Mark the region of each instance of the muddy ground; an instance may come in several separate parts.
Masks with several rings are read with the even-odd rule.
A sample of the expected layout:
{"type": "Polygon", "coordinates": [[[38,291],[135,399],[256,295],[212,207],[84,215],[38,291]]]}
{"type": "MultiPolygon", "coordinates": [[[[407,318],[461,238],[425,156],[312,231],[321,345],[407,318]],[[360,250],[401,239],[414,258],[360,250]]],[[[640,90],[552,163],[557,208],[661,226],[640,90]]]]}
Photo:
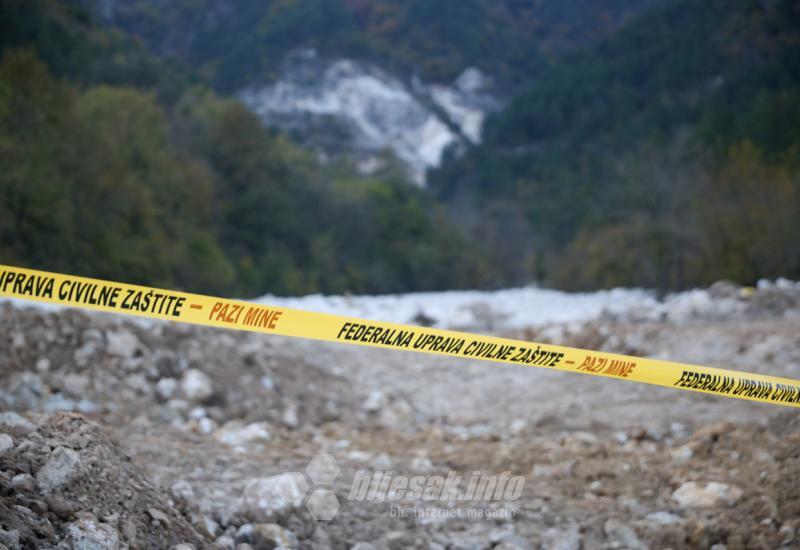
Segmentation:
{"type": "MultiPolygon", "coordinates": [[[[64,310],[47,311],[0,303],[0,422],[0,548],[276,548],[560,548],[793,548],[800,545],[800,420],[794,409],[573,374],[223,331],[64,310]],[[499,478],[523,479],[517,498],[460,500],[435,493],[437,476],[499,478]],[[391,472],[392,479],[420,476],[435,489],[425,498],[410,498],[397,490],[365,496],[353,493],[354,481],[376,472],[391,472]]],[[[510,336],[800,378],[800,291],[768,289],[745,293],[723,288],[715,297],[738,306],[673,316],[629,313],[566,326],[533,327],[510,336]]]]}

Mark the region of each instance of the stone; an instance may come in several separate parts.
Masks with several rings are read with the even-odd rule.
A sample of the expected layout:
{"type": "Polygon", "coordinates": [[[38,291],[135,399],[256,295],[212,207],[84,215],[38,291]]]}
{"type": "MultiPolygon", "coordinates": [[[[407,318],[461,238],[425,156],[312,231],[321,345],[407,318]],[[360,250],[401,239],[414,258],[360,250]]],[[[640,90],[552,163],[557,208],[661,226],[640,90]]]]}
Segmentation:
{"type": "Polygon", "coordinates": [[[266,550],[274,548],[297,548],[298,544],[298,540],[296,536],[293,532],[274,523],[268,523],[266,524],[261,523],[253,525],[252,539],[248,541],[257,550],[266,550]]]}
{"type": "Polygon", "coordinates": [[[205,514],[202,518],[202,522],[203,526],[208,533],[213,537],[217,536],[221,533],[221,529],[219,524],[210,517],[205,514]]]}
{"type": "Polygon", "coordinates": [[[63,447],[57,447],[51,454],[44,466],[36,473],[36,484],[39,490],[44,493],[48,493],[67,485],[73,481],[80,475],[82,466],[79,454],[73,450],[63,447]]]}
{"type": "Polygon", "coordinates": [[[694,481],[684,483],[676,490],[672,494],[672,499],[676,501],[681,508],[703,508],[719,506],[721,505],[728,506],[735,504],[742,497],[742,492],[739,488],[722,483],[714,482],[710,482],[704,485],[694,481]]]}
{"type": "Polygon", "coordinates": [[[240,507],[244,515],[256,521],[265,522],[271,522],[278,516],[294,509],[301,505],[304,496],[308,489],[308,484],[302,474],[298,472],[293,472],[264,478],[252,479],[246,484],[241,501],[240,507]]]}
{"type": "Polygon", "coordinates": [[[427,472],[429,471],[434,467],[430,459],[426,457],[416,457],[411,461],[410,465],[412,470],[419,472],[427,472]]]}
{"type": "Polygon", "coordinates": [[[523,419],[514,419],[510,424],[508,430],[510,434],[514,435],[518,435],[524,431],[527,427],[527,421],[523,419]]]}
{"type": "Polygon", "coordinates": [[[62,387],[65,392],[74,397],[82,397],[85,393],[89,385],[89,378],[85,375],[74,373],[70,373],[62,376],[62,387]]]}
{"type": "Polygon", "coordinates": [[[84,518],[67,525],[66,529],[68,546],[73,550],[115,550],[119,549],[120,543],[119,533],[113,526],[100,522],[95,519],[84,518]]]}
{"type": "Polygon", "coordinates": [[[607,536],[612,542],[616,542],[620,547],[632,550],[648,550],[648,546],[639,538],[631,527],[621,521],[612,518],[606,521],[604,525],[604,530],[607,536]]]}
{"type": "Polygon", "coordinates": [[[192,487],[187,481],[183,480],[178,480],[170,486],[170,491],[174,496],[188,500],[192,500],[195,496],[195,493],[192,487]]]}
{"type": "Polygon", "coordinates": [[[189,400],[202,401],[208,399],[213,393],[213,387],[211,379],[204,373],[197,369],[188,369],[181,378],[180,386],[183,393],[189,400]]]}
{"type": "Polygon", "coordinates": [[[214,420],[204,417],[197,421],[197,427],[200,432],[205,435],[211,434],[219,428],[217,424],[214,420]]]}
{"type": "Polygon", "coordinates": [[[387,453],[380,453],[372,459],[370,463],[370,467],[375,470],[380,471],[387,471],[391,469],[393,465],[393,461],[392,460],[387,453]]]}
{"type": "Polygon", "coordinates": [[[659,511],[648,514],[645,518],[650,524],[655,525],[662,526],[679,524],[684,522],[683,518],[677,515],[663,511],[659,511]]]}
{"type": "Polygon", "coordinates": [[[297,406],[291,402],[285,409],[282,418],[282,422],[285,427],[292,429],[299,427],[299,420],[297,412],[297,406]]]}
{"type": "Polygon", "coordinates": [[[0,431],[11,435],[15,437],[25,436],[32,432],[36,429],[35,425],[25,418],[14,412],[6,412],[4,413],[0,413],[0,431]]]}
{"type": "Polygon", "coordinates": [[[670,450],[670,456],[673,461],[683,463],[687,462],[694,456],[694,452],[692,448],[688,445],[683,445],[670,450]]]}
{"type": "Polygon", "coordinates": [[[123,522],[122,529],[122,533],[126,541],[132,546],[136,544],[137,538],[137,531],[136,524],[129,518],[123,522]]]}
{"type": "Polygon", "coordinates": [[[60,518],[64,520],[68,520],[72,518],[75,513],[75,510],[73,506],[65,500],[52,496],[46,496],[46,502],[49,508],[60,518]]]}
{"type": "Polygon", "coordinates": [[[787,545],[791,543],[795,540],[796,535],[796,531],[794,526],[791,522],[787,521],[781,525],[778,534],[781,538],[781,544],[787,545]]]}
{"type": "Polygon", "coordinates": [[[268,429],[268,424],[263,422],[249,424],[245,425],[240,421],[234,421],[230,421],[214,432],[213,437],[222,443],[231,446],[237,446],[244,445],[255,442],[263,442],[267,441],[272,437],[268,429]]]}
{"type": "Polygon", "coordinates": [[[371,453],[355,449],[348,452],[347,456],[348,460],[355,462],[365,463],[369,461],[372,456],[371,453]]]}
{"type": "Polygon", "coordinates": [[[132,389],[143,395],[149,395],[151,392],[151,387],[144,375],[140,373],[134,373],[125,377],[124,381],[127,386],[132,389]]]}
{"type": "Polygon", "coordinates": [[[236,531],[234,541],[238,544],[252,540],[254,531],[254,525],[249,523],[240,526],[236,531]]]}
{"type": "Polygon", "coordinates": [[[43,373],[49,371],[51,367],[51,362],[49,358],[44,357],[38,359],[35,364],[36,370],[43,373]]]}
{"type": "Polygon", "coordinates": [[[165,401],[167,401],[172,398],[175,394],[178,388],[178,381],[173,378],[162,378],[157,382],[156,387],[156,391],[158,396],[165,401]]]}
{"type": "Polygon", "coordinates": [[[21,349],[26,347],[26,339],[24,333],[18,332],[11,335],[11,347],[17,349],[21,349]]]}
{"type": "Polygon", "coordinates": [[[0,433],[0,456],[5,455],[9,450],[13,449],[14,445],[14,441],[12,437],[5,433],[0,433]]]}
{"type": "Polygon", "coordinates": [[[577,526],[573,524],[565,528],[550,528],[544,534],[544,546],[550,550],[580,550],[582,538],[577,526]]]}
{"type": "Polygon", "coordinates": [[[568,477],[573,474],[575,467],[575,461],[570,460],[552,464],[535,464],[532,469],[531,474],[532,478],[559,478],[568,477]]]}
{"type": "Polygon", "coordinates": [[[139,349],[141,344],[137,336],[128,330],[123,329],[114,332],[110,331],[106,333],[106,338],[107,342],[106,349],[107,353],[111,355],[123,358],[130,358],[134,356],[139,349]]]}
{"type": "Polygon", "coordinates": [[[152,518],[152,520],[160,523],[165,526],[167,526],[171,524],[169,517],[162,511],[158,509],[154,508],[148,508],[147,511],[148,515],[152,518]]]}
{"type": "Polygon", "coordinates": [[[15,529],[5,530],[0,527],[0,546],[4,545],[8,550],[21,550],[20,538],[19,530],[15,529]]]}
{"type": "Polygon", "coordinates": [[[370,392],[368,396],[363,405],[364,410],[370,413],[377,413],[384,407],[385,403],[385,398],[384,393],[379,390],[375,390],[370,392]]]}
{"type": "Polygon", "coordinates": [[[12,477],[10,481],[10,485],[17,490],[24,491],[33,491],[35,487],[33,478],[30,474],[26,473],[20,473],[12,477]]]}

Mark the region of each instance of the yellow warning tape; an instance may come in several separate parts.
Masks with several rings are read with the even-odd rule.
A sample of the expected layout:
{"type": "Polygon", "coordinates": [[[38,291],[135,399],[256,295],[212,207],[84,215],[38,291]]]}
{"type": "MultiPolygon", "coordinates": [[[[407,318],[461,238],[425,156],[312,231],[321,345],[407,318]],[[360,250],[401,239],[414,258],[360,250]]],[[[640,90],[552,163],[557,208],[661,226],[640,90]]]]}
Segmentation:
{"type": "Polygon", "coordinates": [[[800,382],[785,378],[643,358],[453,331],[396,324],[211,297],[0,265],[0,296],[15,298],[201,325],[385,348],[420,352],[595,375],[793,407],[800,407],[800,382]]]}

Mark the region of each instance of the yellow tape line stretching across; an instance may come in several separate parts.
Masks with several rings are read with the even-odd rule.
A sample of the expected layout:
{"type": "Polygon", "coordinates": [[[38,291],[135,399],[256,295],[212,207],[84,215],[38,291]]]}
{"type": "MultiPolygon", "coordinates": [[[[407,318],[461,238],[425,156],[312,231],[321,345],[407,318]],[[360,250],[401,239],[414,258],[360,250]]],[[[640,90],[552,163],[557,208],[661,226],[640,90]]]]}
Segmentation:
{"type": "Polygon", "coordinates": [[[194,324],[400,350],[405,350],[595,375],[800,408],[800,382],[784,378],[643,358],[459,332],[381,322],[218,298],[5,266],[0,265],[0,295],[29,300],[194,324]]]}

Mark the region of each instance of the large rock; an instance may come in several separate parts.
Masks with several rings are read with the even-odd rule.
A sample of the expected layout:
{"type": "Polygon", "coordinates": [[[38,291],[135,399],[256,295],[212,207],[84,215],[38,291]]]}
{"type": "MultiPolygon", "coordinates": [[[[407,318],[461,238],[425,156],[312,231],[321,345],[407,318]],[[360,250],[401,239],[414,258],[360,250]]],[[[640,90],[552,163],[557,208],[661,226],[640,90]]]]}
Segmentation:
{"type": "Polygon", "coordinates": [[[247,424],[246,425],[240,421],[229,421],[222,427],[214,432],[213,437],[224,444],[231,446],[241,446],[256,442],[264,442],[270,439],[269,425],[263,422],[247,424]]]}
{"type": "Polygon", "coordinates": [[[386,399],[384,393],[379,390],[375,390],[370,392],[368,396],[363,405],[364,410],[370,413],[376,413],[385,407],[386,399]]]}
{"type": "Polygon", "coordinates": [[[582,537],[577,526],[573,524],[566,527],[554,527],[547,530],[544,534],[544,547],[554,550],[580,550],[581,546],[582,537]]]}
{"type": "Polygon", "coordinates": [[[137,336],[131,332],[123,329],[113,332],[109,331],[106,335],[107,344],[106,351],[111,355],[126,358],[130,358],[134,356],[139,349],[141,344],[137,336]]]}
{"type": "Polygon", "coordinates": [[[632,550],[647,550],[648,546],[639,538],[631,527],[621,521],[612,518],[607,520],[604,525],[604,530],[607,536],[612,543],[616,543],[617,547],[620,547],[632,550]]]}
{"type": "Polygon", "coordinates": [[[7,412],[3,413],[0,413],[0,431],[17,437],[24,436],[32,432],[36,429],[35,425],[25,418],[14,412],[7,412]]]}
{"type": "Polygon", "coordinates": [[[0,549],[5,550],[17,550],[21,549],[20,540],[20,534],[18,529],[5,530],[0,527],[0,549]]]}
{"type": "Polygon", "coordinates": [[[685,521],[682,517],[665,511],[659,511],[648,514],[645,519],[646,519],[650,526],[662,526],[679,524],[685,521]]]}
{"type": "Polygon", "coordinates": [[[694,481],[684,483],[675,491],[672,493],[672,497],[681,508],[703,508],[721,506],[730,506],[737,502],[742,495],[742,491],[736,487],[721,483],[715,482],[710,482],[704,485],[694,481]]]}
{"type": "Polygon", "coordinates": [[[8,451],[14,447],[14,441],[12,437],[8,434],[2,433],[0,436],[0,456],[4,455],[8,451]]]}
{"type": "Polygon", "coordinates": [[[167,401],[173,397],[178,387],[178,381],[173,378],[161,378],[158,382],[156,386],[156,390],[159,397],[165,401],[167,401]]]}
{"type": "Polygon", "coordinates": [[[37,487],[44,493],[49,493],[69,484],[77,478],[81,472],[81,463],[80,456],[74,450],[63,447],[57,447],[51,454],[44,466],[36,473],[36,479],[37,487]]]}
{"type": "Polygon", "coordinates": [[[119,533],[114,527],[108,524],[102,523],[93,518],[85,518],[69,524],[66,528],[68,546],[73,550],[116,550],[120,547],[119,533]]]}
{"type": "Polygon", "coordinates": [[[213,393],[213,385],[211,380],[206,374],[199,370],[195,369],[189,369],[184,374],[181,380],[181,389],[184,395],[191,400],[202,401],[209,398],[213,393]]]}
{"type": "Polygon", "coordinates": [[[308,489],[308,484],[302,474],[297,472],[293,472],[264,478],[252,479],[245,487],[241,503],[241,511],[248,517],[255,521],[266,522],[272,521],[277,517],[298,507],[308,489]]]}

